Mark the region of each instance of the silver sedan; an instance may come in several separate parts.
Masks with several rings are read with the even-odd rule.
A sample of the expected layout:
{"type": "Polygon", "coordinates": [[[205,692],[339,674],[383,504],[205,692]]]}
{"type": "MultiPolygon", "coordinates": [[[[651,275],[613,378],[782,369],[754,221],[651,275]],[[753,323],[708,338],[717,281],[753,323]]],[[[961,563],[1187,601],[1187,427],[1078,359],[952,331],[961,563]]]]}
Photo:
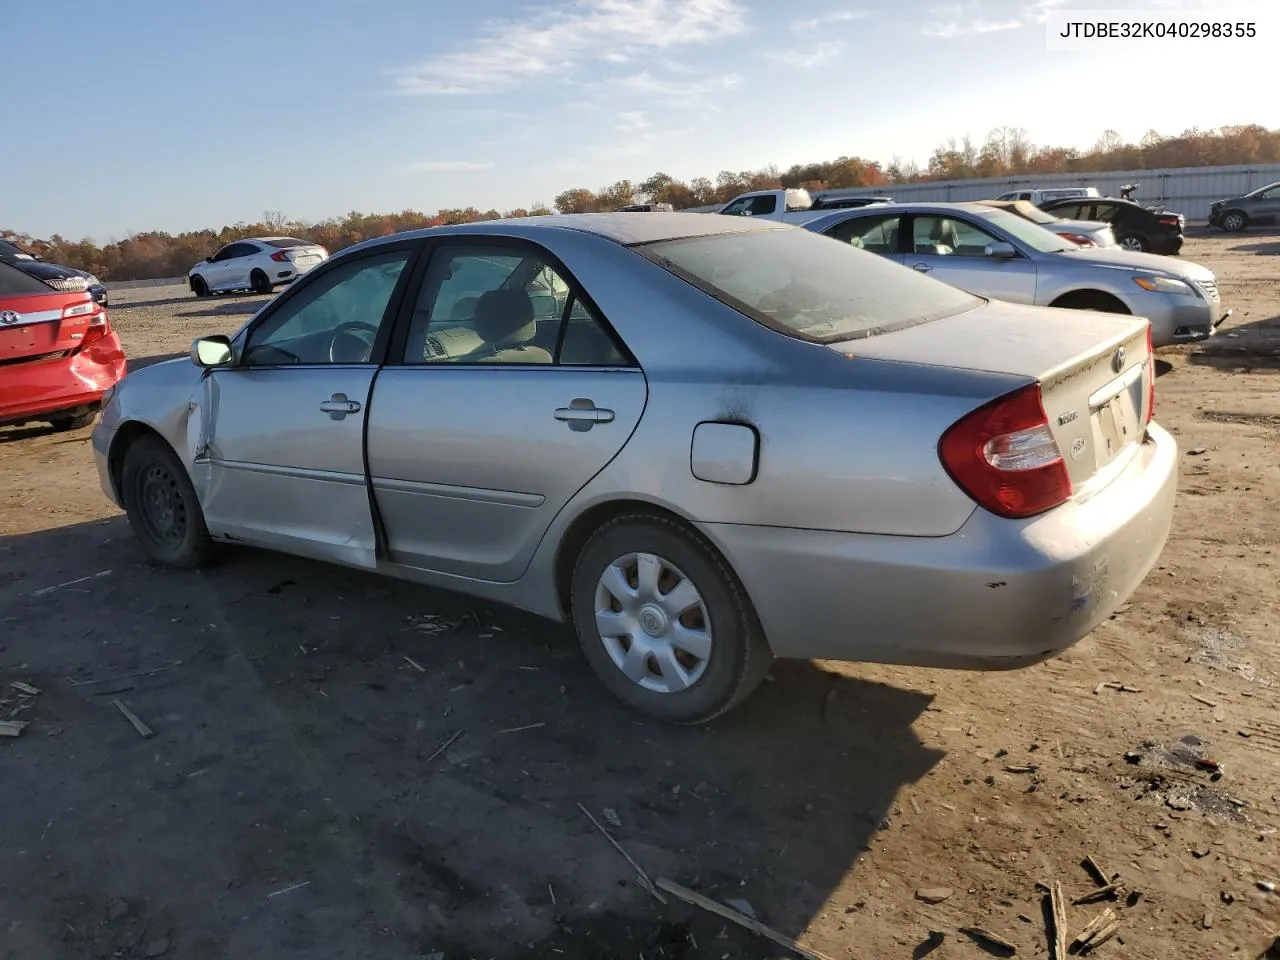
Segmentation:
{"type": "Polygon", "coordinates": [[[977,295],[1013,302],[1131,314],[1151,320],[1155,347],[1208,338],[1231,311],[1223,309],[1214,273],[1204,266],[1175,258],[1117,249],[1082,248],[1013,213],[977,203],[911,203],[841,211],[803,223],[804,228],[874,252],[977,295]]]}
{"type": "Polygon", "coordinates": [[[335,255],[265,306],[235,335],[198,338],[189,357],[135,371],[109,396],[93,442],[103,490],[124,509],[148,559],[186,569],[208,562],[221,542],[270,548],[469,593],[573,624],[591,666],[614,695],[645,714],[682,724],[706,721],[735,705],[763,678],[773,657],[860,660],[972,669],[1006,669],[1045,660],[1082,638],[1128,597],[1156,560],[1168,532],[1175,493],[1175,442],[1153,420],[1153,358],[1145,319],[991,303],[888,261],[794,227],[744,218],[657,213],[545,217],[432,229],[369,241],[335,255]]]}

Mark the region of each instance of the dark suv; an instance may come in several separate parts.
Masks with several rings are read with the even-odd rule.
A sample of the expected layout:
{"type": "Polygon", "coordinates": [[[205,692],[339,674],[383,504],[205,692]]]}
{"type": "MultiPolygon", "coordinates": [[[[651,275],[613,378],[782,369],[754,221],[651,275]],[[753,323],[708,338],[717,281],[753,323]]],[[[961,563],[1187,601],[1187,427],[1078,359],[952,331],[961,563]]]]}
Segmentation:
{"type": "Polygon", "coordinates": [[[1280,219],[1280,183],[1273,183],[1236,198],[1216,201],[1210,207],[1209,224],[1230,232],[1238,232],[1252,225],[1274,223],[1280,219]]]}
{"type": "Polygon", "coordinates": [[[1099,221],[1110,224],[1118,246],[1127,250],[1169,255],[1177,255],[1184,241],[1185,216],[1176,213],[1150,210],[1133,201],[1113,198],[1072,198],[1043,203],[1041,209],[1063,219],[1099,221]]]}
{"type": "Polygon", "coordinates": [[[43,282],[54,289],[65,291],[88,290],[94,301],[104,307],[108,305],[108,295],[105,286],[93,275],[75,268],[47,262],[40,257],[23,250],[11,241],[0,239],[0,260],[43,282]]]}

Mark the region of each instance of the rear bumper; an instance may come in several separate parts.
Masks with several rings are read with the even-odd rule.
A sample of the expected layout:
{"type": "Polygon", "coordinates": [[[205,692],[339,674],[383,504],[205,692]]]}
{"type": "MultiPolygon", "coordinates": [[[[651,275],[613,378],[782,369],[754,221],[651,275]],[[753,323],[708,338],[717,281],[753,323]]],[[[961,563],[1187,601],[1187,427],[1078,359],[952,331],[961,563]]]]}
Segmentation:
{"type": "Polygon", "coordinates": [[[884,537],[740,525],[706,524],[701,528],[719,545],[745,585],[775,654],[780,657],[865,661],[949,668],[994,670],[1015,668],[1048,659],[1082,639],[1127,599],[1157,561],[1170,529],[1176,485],[1176,443],[1168,433],[1155,424],[1123,470],[1106,486],[1039,517],[1023,521],[1004,520],[978,508],[956,534],[939,538],[884,537]]]}
{"type": "Polygon", "coordinates": [[[126,361],[118,336],[113,332],[93,341],[72,356],[42,361],[11,363],[0,366],[0,424],[5,425],[45,419],[60,413],[70,414],[81,409],[91,409],[99,403],[104,392],[122,379],[126,371],[126,361]]]}

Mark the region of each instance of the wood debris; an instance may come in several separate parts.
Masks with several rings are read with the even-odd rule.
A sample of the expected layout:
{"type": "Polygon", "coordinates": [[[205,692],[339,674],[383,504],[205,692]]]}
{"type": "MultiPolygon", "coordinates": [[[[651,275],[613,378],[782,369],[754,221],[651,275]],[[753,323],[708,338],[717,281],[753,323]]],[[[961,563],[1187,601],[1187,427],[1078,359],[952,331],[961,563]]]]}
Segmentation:
{"type": "MultiPolygon", "coordinates": [[[[1113,908],[1106,908],[1101,913],[1097,914],[1073,940],[1070,946],[1078,952],[1083,952],[1093,949],[1103,941],[1102,936],[1113,924],[1118,927],[1120,921],[1113,908]]],[[[1110,939],[1110,933],[1106,939],[1110,939]]]]}
{"type": "Polygon", "coordinates": [[[403,658],[405,662],[420,673],[425,673],[427,672],[426,668],[409,656],[405,655],[403,658]]]}
{"type": "Polygon", "coordinates": [[[40,690],[26,683],[18,681],[10,681],[10,687],[22,694],[29,696],[36,696],[40,694],[40,690]]]}
{"type": "Polygon", "coordinates": [[[109,569],[92,575],[82,577],[47,587],[36,590],[30,595],[37,598],[46,596],[61,589],[104,577],[111,574],[112,570],[109,569]]]}
{"type": "Polygon", "coordinates": [[[499,730],[497,735],[502,735],[520,732],[545,727],[547,723],[543,721],[540,722],[499,730]]]}
{"type": "Polygon", "coordinates": [[[1034,773],[1038,771],[1038,765],[1029,764],[1027,765],[1007,765],[1003,768],[1005,772],[1017,774],[1023,774],[1034,773]]]}
{"type": "Polygon", "coordinates": [[[1001,952],[1007,956],[1014,956],[1017,952],[1016,945],[993,933],[982,928],[972,927],[960,928],[960,932],[981,945],[1001,952]]]}
{"type": "Polygon", "coordinates": [[[111,702],[131,724],[140,737],[145,739],[154,736],[154,731],[126,706],[118,699],[112,699],[111,702]]]}
{"type": "Polygon", "coordinates": [[[1068,955],[1067,950],[1068,937],[1065,904],[1060,881],[1054,880],[1049,893],[1049,901],[1052,924],[1053,960],[1067,960],[1068,955]]]}
{"type": "Polygon", "coordinates": [[[606,839],[626,860],[636,873],[641,886],[661,903],[665,905],[667,901],[657,889],[654,883],[643,869],[596,819],[580,801],[577,806],[585,814],[592,824],[606,839]]]}
{"type": "Polygon", "coordinates": [[[1120,885],[1116,883],[1111,883],[1088,892],[1076,898],[1071,901],[1073,905],[1081,905],[1090,903],[1106,898],[1115,899],[1118,895],[1120,889],[1120,885]]]}
{"type": "Polygon", "coordinates": [[[459,729],[445,741],[424,762],[428,764],[438,757],[462,735],[464,729],[459,729]]]}
{"type": "Polygon", "coordinates": [[[13,737],[18,737],[28,724],[24,721],[2,720],[0,723],[0,736],[13,737]]]}
{"type": "Polygon", "coordinates": [[[310,884],[311,880],[306,880],[275,891],[267,895],[268,899],[276,897],[304,887],[310,884]]]}
{"type": "Polygon", "coordinates": [[[769,927],[758,920],[665,878],[659,878],[656,882],[657,887],[685,902],[698,907],[732,922],[789,950],[806,960],[830,960],[828,956],[801,945],[791,938],[769,927]]]}
{"type": "Polygon", "coordinates": [[[1205,705],[1211,707],[1217,707],[1218,703],[1211,699],[1194,693],[1190,695],[1192,699],[1205,705]]]}
{"type": "Polygon", "coordinates": [[[1081,862],[1081,866],[1090,874],[1099,886],[1104,886],[1112,883],[1119,875],[1118,873],[1109,873],[1103,869],[1099,863],[1091,856],[1087,855],[1081,862]]]}

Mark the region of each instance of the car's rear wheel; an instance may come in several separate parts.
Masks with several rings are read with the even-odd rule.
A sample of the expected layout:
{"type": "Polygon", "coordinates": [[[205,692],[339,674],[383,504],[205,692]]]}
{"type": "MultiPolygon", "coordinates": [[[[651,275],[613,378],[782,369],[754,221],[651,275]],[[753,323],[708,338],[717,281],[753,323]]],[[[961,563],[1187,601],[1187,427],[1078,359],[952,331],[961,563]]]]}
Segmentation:
{"type": "Polygon", "coordinates": [[[184,467],[172,449],[157,436],[149,435],[135,440],[125,452],[120,487],[128,520],[149,561],[156,564],[184,569],[191,569],[204,565],[211,557],[215,546],[209,536],[197,496],[184,467]]]}
{"type": "Polygon", "coordinates": [[[1221,223],[1223,230],[1227,232],[1238,232],[1244,230],[1247,225],[1247,217],[1242,211],[1230,211],[1222,217],[1221,223]]]}
{"type": "Polygon", "coordinates": [[[83,428],[93,423],[98,412],[95,410],[76,415],[57,417],[50,420],[51,426],[58,431],[66,431],[83,428]]]}
{"type": "Polygon", "coordinates": [[[572,616],[583,651],[596,674],[613,695],[640,713],[671,723],[694,724],[708,722],[736,705],[763,680],[773,657],[743,586],[708,541],[674,520],[635,513],[607,522],[590,537],[576,560],[571,589],[572,616]]]}
{"type": "Polygon", "coordinates": [[[1150,248],[1150,244],[1146,237],[1140,234],[1132,234],[1121,237],[1117,241],[1118,246],[1126,250],[1137,252],[1147,252],[1150,248]]]}
{"type": "Polygon", "coordinates": [[[270,294],[273,288],[270,280],[266,273],[258,269],[251,271],[250,280],[251,288],[255,294],[270,294]]]}
{"type": "Polygon", "coordinates": [[[199,298],[208,297],[211,292],[207,282],[200,275],[195,275],[190,278],[190,286],[194,295],[199,298]]]}

